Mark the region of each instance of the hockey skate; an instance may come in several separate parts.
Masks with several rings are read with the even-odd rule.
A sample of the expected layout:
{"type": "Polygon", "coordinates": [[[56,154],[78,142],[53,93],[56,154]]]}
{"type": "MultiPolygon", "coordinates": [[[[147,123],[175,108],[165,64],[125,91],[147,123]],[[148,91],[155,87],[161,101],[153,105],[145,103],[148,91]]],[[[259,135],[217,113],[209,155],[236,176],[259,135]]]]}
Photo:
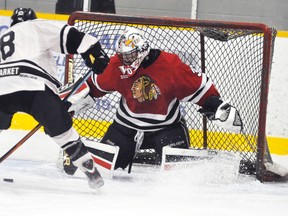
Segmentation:
{"type": "Polygon", "coordinates": [[[79,140],[74,143],[73,143],[69,145],[71,146],[66,149],[66,153],[71,156],[70,157],[74,166],[79,168],[86,176],[87,177],[90,188],[97,189],[103,186],[104,182],[102,178],[100,173],[98,171],[90,154],[85,146],[81,141],[82,140],[79,140]]]}
{"type": "Polygon", "coordinates": [[[69,156],[66,152],[64,149],[60,156],[62,160],[62,164],[64,172],[68,175],[74,175],[78,168],[78,167],[75,166],[72,162],[69,156]]]}
{"type": "Polygon", "coordinates": [[[81,169],[87,177],[90,188],[97,189],[103,186],[104,184],[104,182],[100,174],[95,166],[95,165],[92,159],[89,159],[85,161],[79,167],[80,171],[81,169]]]}

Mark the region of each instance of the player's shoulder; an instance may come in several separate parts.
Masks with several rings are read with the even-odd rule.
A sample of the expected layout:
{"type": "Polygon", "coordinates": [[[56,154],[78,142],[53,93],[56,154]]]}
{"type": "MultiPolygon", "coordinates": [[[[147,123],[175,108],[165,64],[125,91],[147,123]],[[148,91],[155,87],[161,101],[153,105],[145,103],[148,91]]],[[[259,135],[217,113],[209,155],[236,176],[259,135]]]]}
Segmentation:
{"type": "Polygon", "coordinates": [[[161,57],[158,59],[162,59],[160,60],[167,62],[169,64],[173,63],[172,62],[174,63],[180,61],[181,61],[178,55],[174,53],[165,51],[161,51],[161,53],[159,57],[161,57]]]}
{"type": "Polygon", "coordinates": [[[119,67],[121,64],[121,62],[117,55],[116,54],[112,56],[111,55],[109,65],[113,66],[114,67],[119,67]]]}
{"type": "Polygon", "coordinates": [[[14,30],[15,29],[28,29],[26,30],[33,28],[31,29],[36,28],[34,29],[40,28],[42,29],[46,27],[48,28],[52,28],[54,26],[58,28],[60,28],[64,26],[64,24],[56,21],[43,19],[37,19],[33,20],[30,20],[23,22],[18,23],[12,26],[10,29],[14,30]]]}
{"type": "Polygon", "coordinates": [[[33,25],[42,26],[52,26],[59,27],[59,28],[64,26],[65,24],[65,23],[58,21],[54,20],[38,19],[34,19],[36,20],[32,20],[29,22],[33,25]]]}
{"type": "Polygon", "coordinates": [[[177,54],[170,52],[165,51],[161,51],[161,55],[164,57],[169,58],[179,58],[177,54]]]}

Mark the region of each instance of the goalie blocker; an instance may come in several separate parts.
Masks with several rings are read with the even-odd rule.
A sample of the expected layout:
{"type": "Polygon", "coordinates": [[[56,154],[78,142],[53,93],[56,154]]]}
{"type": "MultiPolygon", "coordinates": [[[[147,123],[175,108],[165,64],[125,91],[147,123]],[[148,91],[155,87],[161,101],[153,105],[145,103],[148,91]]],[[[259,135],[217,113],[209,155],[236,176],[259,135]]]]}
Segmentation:
{"type": "MultiPolygon", "coordinates": [[[[95,100],[89,95],[90,89],[87,83],[88,82],[84,82],[75,93],[68,98],[68,103],[70,103],[70,106],[68,110],[69,112],[75,114],[73,115],[78,115],[93,107],[95,103],[95,100]]],[[[76,83],[69,83],[59,89],[59,97],[62,99],[66,97],[74,87],[77,83],[78,81],[74,82],[76,83]]]]}

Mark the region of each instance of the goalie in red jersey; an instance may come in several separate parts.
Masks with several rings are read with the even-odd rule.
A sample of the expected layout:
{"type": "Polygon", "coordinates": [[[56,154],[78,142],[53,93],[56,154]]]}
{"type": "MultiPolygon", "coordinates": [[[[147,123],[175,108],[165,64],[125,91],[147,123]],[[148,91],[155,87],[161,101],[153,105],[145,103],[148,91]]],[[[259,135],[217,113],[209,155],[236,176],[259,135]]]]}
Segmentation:
{"type": "Polygon", "coordinates": [[[114,121],[108,129],[101,142],[111,145],[119,146],[119,152],[114,169],[121,168],[125,169],[132,161],[137,150],[151,148],[155,150],[160,162],[163,146],[169,146],[173,148],[190,148],[189,135],[185,120],[181,114],[179,105],[181,101],[194,103],[202,107],[201,112],[207,115],[208,118],[226,129],[236,132],[240,132],[242,125],[241,119],[236,108],[227,103],[222,101],[219,93],[209,78],[205,74],[198,71],[194,71],[180,59],[177,55],[156,49],[151,49],[149,43],[137,29],[133,28],[128,28],[120,36],[116,44],[116,55],[110,58],[110,63],[102,74],[95,74],[87,81],[90,88],[90,96],[95,97],[101,97],[105,95],[117,91],[122,95],[114,121]]]}

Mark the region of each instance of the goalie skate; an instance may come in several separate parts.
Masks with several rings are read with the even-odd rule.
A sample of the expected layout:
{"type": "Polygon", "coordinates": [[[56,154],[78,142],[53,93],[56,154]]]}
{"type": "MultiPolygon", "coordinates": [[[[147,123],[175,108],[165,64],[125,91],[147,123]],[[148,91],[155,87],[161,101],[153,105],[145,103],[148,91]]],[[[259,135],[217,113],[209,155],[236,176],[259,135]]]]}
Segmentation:
{"type": "Polygon", "coordinates": [[[97,189],[103,186],[104,184],[104,182],[100,174],[97,169],[94,165],[94,163],[92,159],[89,159],[83,163],[81,168],[84,172],[88,179],[88,183],[90,188],[97,189]]]}

